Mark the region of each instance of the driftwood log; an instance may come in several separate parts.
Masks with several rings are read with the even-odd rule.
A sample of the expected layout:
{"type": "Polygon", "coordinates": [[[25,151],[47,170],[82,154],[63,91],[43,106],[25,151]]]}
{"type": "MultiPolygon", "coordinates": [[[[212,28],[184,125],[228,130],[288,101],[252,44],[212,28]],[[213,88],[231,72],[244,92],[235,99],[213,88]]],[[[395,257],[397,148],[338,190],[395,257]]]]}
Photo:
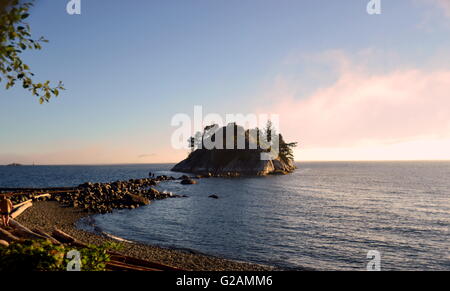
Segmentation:
{"type": "Polygon", "coordinates": [[[14,219],[16,218],[33,205],[31,201],[33,200],[28,200],[21,205],[17,207],[15,207],[11,215],[11,218],[14,219]]]}
{"type": "MultiPolygon", "coordinates": [[[[16,205],[11,216],[10,225],[14,229],[10,232],[0,227],[0,245],[7,247],[11,242],[20,242],[26,239],[48,240],[57,245],[66,244],[83,248],[89,247],[88,245],[78,240],[72,236],[56,228],[53,231],[51,235],[38,228],[31,230],[21,224],[13,219],[21,215],[26,210],[33,206],[32,201],[40,198],[51,197],[49,193],[36,196],[31,199],[16,205]]],[[[181,271],[179,269],[164,265],[122,255],[115,252],[108,251],[108,254],[111,255],[111,260],[107,263],[106,268],[111,271],[181,271]]]]}
{"type": "Polygon", "coordinates": [[[52,233],[52,237],[63,243],[85,248],[86,247],[88,247],[88,245],[80,241],[66,233],[56,228],[55,228],[52,233]]]}
{"type": "Polygon", "coordinates": [[[138,266],[127,264],[117,261],[110,260],[106,265],[106,269],[109,271],[163,271],[159,269],[149,268],[142,266],[138,266]]]}
{"type": "Polygon", "coordinates": [[[46,240],[47,238],[32,231],[18,222],[11,218],[10,222],[10,226],[14,229],[13,231],[14,235],[15,235],[23,239],[40,240],[46,240]]]}
{"type": "Polygon", "coordinates": [[[0,228],[0,240],[3,240],[9,243],[14,242],[18,242],[22,240],[18,237],[14,235],[8,231],[2,228],[0,228]]]}
{"type": "Polygon", "coordinates": [[[61,245],[62,243],[53,237],[52,236],[41,229],[37,228],[33,228],[32,230],[33,232],[46,238],[52,242],[53,244],[57,245],[61,245]]]}
{"type": "Polygon", "coordinates": [[[14,195],[27,194],[31,192],[42,192],[46,193],[51,192],[60,192],[73,191],[79,189],[76,187],[53,187],[49,188],[0,188],[0,192],[6,192],[3,194],[12,194],[14,195]]]}
{"type": "Polygon", "coordinates": [[[33,197],[33,201],[36,201],[41,198],[51,198],[51,195],[48,193],[44,194],[37,195],[33,197]]]}
{"type": "Polygon", "coordinates": [[[121,263],[122,264],[130,266],[136,266],[148,269],[149,270],[171,271],[183,271],[180,269],[169,266],[157,263],[147,261],[127,256],[121,255],[117,253],[113,252],[109,252],[107,253],[111,255],[111,262],[121,263]]]}
{"type": "Polygon", "coordinates": [[[33,200],[29,199],[31,200],[27,200],[21,203],[19,203],[15,205],[14,206],[13,208],[14,210],[20,207],[29,203],[32,203],[33,200]]]}
{"type": "MultiPolygon", "coordinates": [[[[122,271],[182,271],[176,268],[160,264],[151,262],[122,255],[115,252],[108,251],[107,253],[111,256],[111,261],[107,265],[107,270],[122,271]]],[[[64,243],[81,247],[88,247],[88,245],[79,241],[72,236],[60,230],[55,228],[51,236],[64,243]]]]}

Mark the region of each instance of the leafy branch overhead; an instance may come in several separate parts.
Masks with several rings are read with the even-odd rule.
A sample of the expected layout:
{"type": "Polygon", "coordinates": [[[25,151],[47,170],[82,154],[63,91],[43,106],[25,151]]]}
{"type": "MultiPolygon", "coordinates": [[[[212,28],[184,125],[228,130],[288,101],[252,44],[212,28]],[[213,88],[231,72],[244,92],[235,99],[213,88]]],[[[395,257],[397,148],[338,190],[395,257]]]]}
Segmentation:
{"type": "Polygon", "coordinates": [[[48,102],[52,96],[58,97],[60,90],[65,90],[61,81],[54,87],[50,87],[50,81],[39,83],[33,80],[34,75],[30,70],[29,66],[24,63],[20,56],[26,50],[42,50],[42,43],[48,42],[45,38],[33,39],[31,36],[31,28],[25,21],[29,16],[29,9],[33,6],[31,2],[22,3],[20,0],[2,0],[0,7],[0,82],[6,82],[6,90],[12,87],[19,83],[25,89],[31,92],[31,94],[39,98],[40,103],[48,102]]]}

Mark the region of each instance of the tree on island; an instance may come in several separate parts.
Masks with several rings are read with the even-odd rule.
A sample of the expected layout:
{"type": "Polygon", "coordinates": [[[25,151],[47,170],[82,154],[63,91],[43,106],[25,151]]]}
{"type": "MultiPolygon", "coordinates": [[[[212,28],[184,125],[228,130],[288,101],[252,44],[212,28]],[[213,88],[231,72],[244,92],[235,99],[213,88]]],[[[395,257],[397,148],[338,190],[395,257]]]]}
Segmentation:
{"type": "Polygon", "coordinates": [[[298,142],[286,143],[284,140],[282,135],[280,133],[279,135],[279,142],[280,146],[279,155],[280,159],[281,159],[286,162],[292,161],[293,163],[294,159],[293,149],[298,146],[298,142]]]}
{"type": "MultiPolygon", "coordinates": [[[[248,129],[244,131],[245,141],[245,150],[249,150],[252,142],[255,146],[255,150],[260,151],[270,152],[274,146],[274,142],[279,142],[278,149],[279,149],[278,158],[287,163],[291,163],[294,162],[294,156],[293,152],[294,148],[298,146],[298,142],[287,143],[283,138],[282,134],[278,134],[278,140],[273,140],[273,136],[276,136],[276,132],[270,119],[263,130],[257,127],[253,129],[248,129]]],[[[204,128],[203,132],[196,132],[194,136],[190,137],[188,141],[191,156],[196,150],[209,150],[205,148],[205,140],[209,139],[214,142],[217,135],[219,134],[224,135],[224,141],[226,138],[226,132],[225,128],[221,128],[215,123],[204,128]]],[[[237,149],[237,141],[240,127],[236,123],[232,123],[227,126],[234,126],[234,145],[233,149],[237,149]]]]}
{"type": "Polygon", "coordinates": [[[25,64],[21,58],[21,54],[26,50],[42,50],[42,43],[48,42],[45,38],[41,37],[37,39],[31,38],[31,28],[25,21],[29,16],[29,11],[33,4],[29,1],[11,0],[1,0],[0,5],[0,82],[6,82],[6,90],[21,82],[22,87],[38,98],[40,103],[48,102],[52,96],[58,97],[60,90],[64,90],[63,84],[60,80],[57,86],[51,87],[49,81],[41,83],[33,81],[34,74],[30,70],[29,66],[25,64]]]}

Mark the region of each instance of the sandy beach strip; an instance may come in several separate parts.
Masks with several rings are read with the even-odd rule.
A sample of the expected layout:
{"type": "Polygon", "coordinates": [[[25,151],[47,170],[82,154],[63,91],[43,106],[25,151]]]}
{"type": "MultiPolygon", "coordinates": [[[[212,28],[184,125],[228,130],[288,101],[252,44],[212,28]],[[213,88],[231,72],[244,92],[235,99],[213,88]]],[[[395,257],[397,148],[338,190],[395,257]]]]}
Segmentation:
{"type": "MultiPolygon", "coordinates": [[[[118,252],[125,255],[162,264],[190,271],[267,271],[274,270],[273,267],[234,261],[187,251],[171,249],[137,243],[119,242],[123,247],[118,252]]],[[[75,226],[76,222],[82,218],[89,215],[79,209],[63,207],[57,202],[37,202],[16,219],[21,223],[30,228],[40,228],[47,232],[52,232],[55,227],[73,236],[84,243],[100,245],[106,242],[115,241],[105,236],[98,235],[78,229],[75,226]]]]}

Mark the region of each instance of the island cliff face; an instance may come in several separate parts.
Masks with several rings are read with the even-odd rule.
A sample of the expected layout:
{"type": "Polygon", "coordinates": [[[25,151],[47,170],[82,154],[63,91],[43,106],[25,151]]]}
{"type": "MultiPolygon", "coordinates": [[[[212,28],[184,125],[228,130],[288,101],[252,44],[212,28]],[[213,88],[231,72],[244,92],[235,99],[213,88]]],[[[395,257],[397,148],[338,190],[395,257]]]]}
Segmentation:
{"type": "Polygon", "coordinates": [[[295,171],[294,158],[292,150],[298,143],[286,143],[281,134],[275,134],[269,121],[264,132],[259,129],[247,130],[235,123],[231,123],[226,126],[221,128],[216,125],[207,126],[203,133],[198,133],[189,139],[190,146],[192,151],[188,157],[173,167],[171,171],[210,176],[261,176],[273,174],[287,174],[295,171]],[[267,157],[269,152],[273,159],[269,160],[263,160],[262,156],[267,157]],[[209,149],[204,145],[214,143],[214,146],[209,149]]]}
{"type": "Polygon", "coordinates": [[[261,151],[257,150],[212,150],[198,149],[189,155],[189,157],[179,163],[172,168],[172,171],[214,176],[251,176],[249,175],[263,176],[273,174],[287,174],[293,172],[296,168],[293,162],[286,162],[279,158],[266,161],[261,159],[261,151]]]}

